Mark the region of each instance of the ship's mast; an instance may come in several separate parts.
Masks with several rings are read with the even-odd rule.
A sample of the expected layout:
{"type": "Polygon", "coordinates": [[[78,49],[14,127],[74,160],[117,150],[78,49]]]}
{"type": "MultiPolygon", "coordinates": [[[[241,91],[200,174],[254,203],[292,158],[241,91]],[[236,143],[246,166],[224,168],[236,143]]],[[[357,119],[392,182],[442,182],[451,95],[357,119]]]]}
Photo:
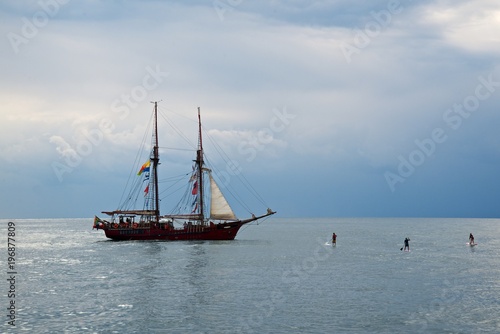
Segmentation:
{"type": "Polygon", "coordinates": [[[200,224],[203,225],[204,223],[204,218],[203,185],[203,175],[202,171],[203,167],[203,155],[202,134],[200,110],[200,109],[198,106],[199,135],[199,139],[196,162],[198,170],[198,183],[199,195],[200,217],[200,224]]]}
{"type": "Polygon", "coordinates": [[[154,202],[154,210],[156,218],[156,222],[159,222],[160,211],[159,210],[159,200],[158,177],[157,170],[159,163],[159,155],[158,140],[157,117],[157,100],[154,103],[154,139],[153,156],[151,160],[153,161],[153,167],[154,197],[155,195],[154,202]]]}

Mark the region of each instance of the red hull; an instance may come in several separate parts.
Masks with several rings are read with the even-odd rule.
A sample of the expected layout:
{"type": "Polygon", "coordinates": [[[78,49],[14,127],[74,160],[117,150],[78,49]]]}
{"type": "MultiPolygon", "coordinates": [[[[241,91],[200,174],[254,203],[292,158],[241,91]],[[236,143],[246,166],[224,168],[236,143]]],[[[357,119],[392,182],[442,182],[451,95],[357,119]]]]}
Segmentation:
{"type": "Polygon", "coordinates": [[[217,224],[213,226],[195,227],[180,229],[169,229],[167,230],[156,227],[148,228],[140,228],[136,229],[130,228],[103,228],[106,236],[107,237],[114,240],[167,240],[171,241],[182,240],[234,240],[235,237],[240,228],[245,223],[240,222],[236,223],[217,224]]]}

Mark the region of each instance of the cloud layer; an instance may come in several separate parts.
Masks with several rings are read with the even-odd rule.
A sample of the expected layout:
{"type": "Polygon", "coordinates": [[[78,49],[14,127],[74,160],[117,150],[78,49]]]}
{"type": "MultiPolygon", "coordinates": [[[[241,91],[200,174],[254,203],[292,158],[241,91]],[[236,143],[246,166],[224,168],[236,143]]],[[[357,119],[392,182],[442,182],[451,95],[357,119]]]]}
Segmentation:
{"type": "Polygon", "coordinates": [[[1,210],[3,217],[86,217],[116,207],[135,155],[150,121],[151,101],[161,101],[160,108],[178,128],[162,127],[162,162],[180,171],[191,166],[190,152],[169,150],[174,146],[189,150],[196,141],[196,109],[201,106],[206,133],[240,165],[246,176],[282,216],[460,216],[497,217],[500,213],[493,199],[500,195],[500,180],[497,174],[500,158],[499,120],[500,84],[499,44],[500,6],[496,1],[337,1],[307,2],[191,1],[187,4],[158,1],[86,2],[48,0],[26,4],[13,1],[2,2],[1,49],[0,112],[1,210]]]}

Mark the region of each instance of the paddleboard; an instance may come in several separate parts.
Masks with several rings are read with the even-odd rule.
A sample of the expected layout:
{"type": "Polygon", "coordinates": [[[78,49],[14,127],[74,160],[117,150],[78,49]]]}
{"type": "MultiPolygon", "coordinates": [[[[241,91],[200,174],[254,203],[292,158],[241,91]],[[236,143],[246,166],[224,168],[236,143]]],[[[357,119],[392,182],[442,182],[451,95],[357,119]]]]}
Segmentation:
{"type": "Polygon", "coordinates": [[[467,245],[471,246],[469,247],[473,247],[477,245],[479,244],[477,243],[472,243],[474,244],[467,243],[467,245]]]}

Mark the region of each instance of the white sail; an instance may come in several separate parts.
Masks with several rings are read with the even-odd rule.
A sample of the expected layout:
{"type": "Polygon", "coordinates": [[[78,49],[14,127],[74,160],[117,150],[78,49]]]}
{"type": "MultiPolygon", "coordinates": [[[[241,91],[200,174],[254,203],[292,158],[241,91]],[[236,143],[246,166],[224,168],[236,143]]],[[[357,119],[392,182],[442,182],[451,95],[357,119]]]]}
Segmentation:
{"type": "Polygon", "coordinates": [[[212,219],[237,219],[235,215],[224,196],[210,173],[209,175],[210,179],[211,194],[210,217],[212,219]]]}

